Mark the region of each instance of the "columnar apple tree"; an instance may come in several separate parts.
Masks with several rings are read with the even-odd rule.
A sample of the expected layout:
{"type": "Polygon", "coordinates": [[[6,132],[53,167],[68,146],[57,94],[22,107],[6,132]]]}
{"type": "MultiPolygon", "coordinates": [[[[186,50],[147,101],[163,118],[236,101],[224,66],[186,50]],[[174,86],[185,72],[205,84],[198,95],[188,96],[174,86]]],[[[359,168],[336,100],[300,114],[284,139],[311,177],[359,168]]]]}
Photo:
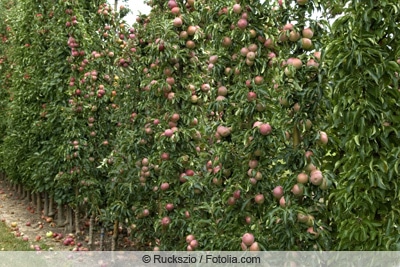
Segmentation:
{"type": "Polygon", "coordinates": [[[329,64],[329,78],[332,89],[332,116],[328,122],[331,126],[330,135],[334,136],[333,144],[337,147],[337,153],[333,158],[336,163],[333,170],[337,175],[337,187],[330,197],[332,216],[335,226],[337,249],[344,250],[399,250],[399,231],[397,226],[399,221],[398,184],[399,169],[399,118],[398,113],[400,60],[399,1],[382,1],[349,1],[342,16],[333,24],[331,38],[326,50],[326,59],[329,64]]]}
{"type": "Polygon", "coordinates": [[[127,219],[133,230],[133,236],[149,245],[169,249],[261,249],[325,249],[329,247],[328,219],[325,206],[329,181],[320,169],[327,137],[321,128],[322,111],[325,107],[325,85],[323,81],[323,68],[319,67],[321,43],[325,25],[308,19],[313,8],[323,9],[320,5],[290,3],[280,4],[226,1],[151,1],[152,11],[149,16],[140,17],[135,27],[137,64],[134,81],[120,99],[123,125],[118,134],[117,154],[111,176],[116,176],[111,185],[115,201],[109,206],[119,211],[119,221],[127,219]],[[254,245],[240,240],[247,231],[256,237],[254,245]]]}
{"type": "MultiPolygon", "coordinates": [[[[11,85],[7,88],[11,95],[12,101],[8,108],[8,125],[7,134],[2,147],[4,159],[3,165],[11,182],[23,184],[26,189],[40,193],[47,193],[61,205],[67,204],[78,211],[78,206],[88,204],[89,211],[98,211],[103,204],[102,189],[106,181],[105,171],[97,166],[112,163],[112,159],[108,157],[112,149],[110,144],[117,122],[112,121],[110,113],[118,107],[113,102],[116,95],[118,67],[126,68],[126,65],[116,60],[114,55],[124,48],[128,39],[128,30],[120,20],[124,12],[113,14],[110,6],[105,1],[95,5],[86,2],[78,3],[62,2],[56,5],[51,2],[44,2],[39,5],[29,1],[15,3],[8,16],[12,35],[8,51],[12,66],[11,85]]],[[[79,229],[76,221],[75,226],[79,229]]]]}

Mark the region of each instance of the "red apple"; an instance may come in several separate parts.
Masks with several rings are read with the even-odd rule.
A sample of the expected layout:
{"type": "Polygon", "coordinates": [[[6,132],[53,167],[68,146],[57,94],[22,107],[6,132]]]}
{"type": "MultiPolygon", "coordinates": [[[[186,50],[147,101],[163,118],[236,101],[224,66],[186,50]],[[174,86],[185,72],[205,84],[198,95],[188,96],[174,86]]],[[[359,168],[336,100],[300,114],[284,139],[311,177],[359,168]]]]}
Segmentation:
{"type": "Polygon", "coordinates": [[[253,234],[249,233],[245,233],[242,237],[242,241],[246,246],[250,246],[254,243],[255,239],[253,234]]]}

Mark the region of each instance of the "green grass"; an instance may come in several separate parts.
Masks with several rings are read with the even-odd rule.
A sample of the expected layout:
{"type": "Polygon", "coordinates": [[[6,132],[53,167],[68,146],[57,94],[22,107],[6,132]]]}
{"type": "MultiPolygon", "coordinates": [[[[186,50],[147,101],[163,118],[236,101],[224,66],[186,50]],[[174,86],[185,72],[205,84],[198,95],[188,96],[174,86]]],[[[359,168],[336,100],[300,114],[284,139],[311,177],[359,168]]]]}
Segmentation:
{"type": "MultiPolygon", "coordinates": [[[[18,238],[14,236],[14,233],[10,231],[10,229],[4,222],[0,222],[0,251],[32,251],[32,249],[30,248],[32,240],[28,241],[23,241],[22,238],[18,238]]],[[[35,242],[35,244],[38,244],[42,250],[48,250],[48,246],[41,242],[35,242]]]]}

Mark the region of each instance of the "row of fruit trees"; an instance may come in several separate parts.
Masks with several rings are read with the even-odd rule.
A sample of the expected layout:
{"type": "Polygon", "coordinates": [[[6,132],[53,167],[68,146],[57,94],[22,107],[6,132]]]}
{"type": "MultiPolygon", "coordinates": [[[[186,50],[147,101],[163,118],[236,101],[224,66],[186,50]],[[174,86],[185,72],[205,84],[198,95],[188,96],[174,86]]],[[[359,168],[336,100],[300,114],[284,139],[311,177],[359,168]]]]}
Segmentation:
{"type": "Polygon", "coordinates": [[[301,0],[258,1],[254,0],[148,0],[152,9],[149,15],[140,15],[133,26],[123,20],[129,9],[122,7],[116,12],[106,1],[63,0],[59,1],[1,0],[0,89],[0,169],[23,196],[34,200],[47,217],[57,212],[58,224],[66,222],[79,232],[79,220],[84,214],[92,224],[114,229],[115,238],[119,227],[128,227],[139,249],[190,250],[398,250],[400,239],[399,226],[400,210],[398,183],[400,155],[399,111],[400,5],[397,0],[333,1],[301,0]]]}

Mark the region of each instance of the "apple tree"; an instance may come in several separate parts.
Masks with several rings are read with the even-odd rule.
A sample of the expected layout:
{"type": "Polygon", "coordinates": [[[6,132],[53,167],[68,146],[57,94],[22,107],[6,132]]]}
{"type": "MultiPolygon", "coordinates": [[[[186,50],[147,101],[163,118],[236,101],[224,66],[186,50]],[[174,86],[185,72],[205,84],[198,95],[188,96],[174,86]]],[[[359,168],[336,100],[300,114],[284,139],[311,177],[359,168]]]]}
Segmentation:
{"type": "Polygon", "coordinates": [[[399,250],[399,232],[397,228],[399,221],[398,186],[399,146],[399,118],[397,109],[399,96],[398,74],[400,70],[399,25],[399,14],[400,6],[398,1],[382,0],[384,1],[343,1],[345,5],[342,16],[335,21],[332,27],[331,37],[326,46],[326,61],[328,65],[328,76],[330,83],[333,109],[329,113],[329,134],[333,137],[331,144],[335,146],[332,150],[336,152],[330,160],[335,163],[332,170],[336,175],[336,187],[330,196],[330,211],[334,224],[335,250],[399,250]]]}

